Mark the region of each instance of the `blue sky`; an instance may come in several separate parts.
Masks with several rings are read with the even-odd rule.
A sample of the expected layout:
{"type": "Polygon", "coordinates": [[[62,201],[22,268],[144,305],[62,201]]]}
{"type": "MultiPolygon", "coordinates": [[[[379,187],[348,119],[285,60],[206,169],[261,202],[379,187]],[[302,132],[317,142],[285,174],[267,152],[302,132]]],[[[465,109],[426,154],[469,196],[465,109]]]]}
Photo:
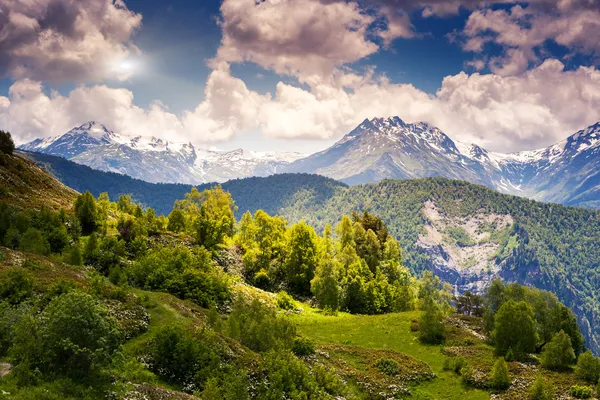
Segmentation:
{"type": "Polygon", "coordinates": [[[454,139],[477,143],[496,151],[518,151],[549,145],[600,119],[600,80],[597,69],[600,47],[600,7],[594,3],[535,0],[529,2],[454,0],[363,0],[359,2],[340,0],[222,0],[189,1],[127,0],[39,0],[47,7],[29,7],[16,0],[0,5],[0,24],[5,31],[0,61],[0,122],[9,127],[19,142],[61,133],[92,118],[126,134],[154,135],[214,148],[313,152],[331,145],[365,118],[396,115],[410,122],[425,120],[437,126],[454,139]],[[52,13],[55,8],[69,12],[52,13]]]}

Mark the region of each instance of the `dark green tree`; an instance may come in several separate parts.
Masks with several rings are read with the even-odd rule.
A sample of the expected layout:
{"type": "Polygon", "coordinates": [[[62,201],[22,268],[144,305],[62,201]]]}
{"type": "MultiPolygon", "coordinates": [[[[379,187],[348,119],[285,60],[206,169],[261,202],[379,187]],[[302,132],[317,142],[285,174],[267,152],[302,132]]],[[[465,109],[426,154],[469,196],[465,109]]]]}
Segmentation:
{"type": "Polygon", "coordinates": [[[86,192],[78,196],[75,202],[74,210],[79,220],[83,236],[84,235],[89,235],[97,229],[97,211],[96,202],[93,195],[88,190],[86,192]]]}
{"type": "Polygon", "coordinates": [[[544,368],[552,370],[566,370],[574,363],[576,358],[571,342],[570,337],[562,330],[558,333],[557,333],[551,341],[545,345],[541,354],[540,359],[541,364],[544,368]]]}
{"type": "Polygon", "coordinates": [[[517,302],[510,300],[501,306],[496,314],[495,319],[493,335],[496,345],[496,353],[501,356],[505,355],[511,348],[516,358],[521,358],[527,354],[535,351],[537,339],[536,327],[533,310],[526,302],[517,302]]]}
{"type": "Polygon", "coordinates": [[[581,379],[585,380],[593,384],[597,383],[600,378],[600,359],[594,356],[591,351],[587,351],[578,356],[577,364],[575,370],[576,375],[581,379]]]}
{"type": "Polygon", "coordinates": [[[26,252],[38,254],[43,255],[48,255],[50,252],[50,246],[47,239],[40,230],[34,228],[30,228],[22,235],[20,243],[20,249],[26,252]]]}
{"type": "Polygon", "coordinates": [[[11,155],[14,151],[15,149],[15,145],[11,135],[10,132],[0,130],[0,152],[11,155]]]}

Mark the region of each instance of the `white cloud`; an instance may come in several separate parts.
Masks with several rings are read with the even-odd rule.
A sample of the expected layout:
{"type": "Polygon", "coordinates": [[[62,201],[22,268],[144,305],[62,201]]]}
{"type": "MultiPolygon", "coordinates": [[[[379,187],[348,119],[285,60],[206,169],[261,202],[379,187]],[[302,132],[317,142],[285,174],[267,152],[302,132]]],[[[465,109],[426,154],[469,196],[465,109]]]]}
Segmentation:
{"type": "Polygon", "coordinates": [[[0,6],[0,78],[9,76],[15,79],[23,79],[27,78],[43,81],[74,81],[99,80],[109,77],[119,78],[120,74],[114,68],[121,61],[138,50],[128,41],[141,24],[142,15],[131,12],[121,0],[1,0],[0,6]]]}

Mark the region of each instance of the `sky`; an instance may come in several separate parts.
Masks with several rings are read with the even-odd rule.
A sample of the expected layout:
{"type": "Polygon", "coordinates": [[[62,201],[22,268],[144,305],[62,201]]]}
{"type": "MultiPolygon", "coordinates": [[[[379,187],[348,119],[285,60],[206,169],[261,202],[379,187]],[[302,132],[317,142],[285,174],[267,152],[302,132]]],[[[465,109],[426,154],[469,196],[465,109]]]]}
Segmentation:
{"type": "Polygon", "coordinates": [[[62,133],[93,119],[122,134],[154,136],[207,148],[315,152],[332,145],[366,118],[397,116],[408,122],[425,121],[438,127],[454,140],[476,143],[492,151],[511,152],[546,147],[600,120],[600,0],[531,0],[527,2],[480,0],[4,0],[0,1],[0,128],[11,132],[17,143],[62,133]]]}

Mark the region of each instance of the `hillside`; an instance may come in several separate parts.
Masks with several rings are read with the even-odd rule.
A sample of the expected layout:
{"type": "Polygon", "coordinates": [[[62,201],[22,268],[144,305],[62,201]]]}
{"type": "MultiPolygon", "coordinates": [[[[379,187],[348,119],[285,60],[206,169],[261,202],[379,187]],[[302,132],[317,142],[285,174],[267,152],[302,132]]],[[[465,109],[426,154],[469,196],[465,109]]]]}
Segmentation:
{"type": "Polygon", "coordinates": [[[43,206],[48,206],[54,209],[67,208],[71,205],[77,194],[74,190],[66,186],[58,180],[43,170],[40,166],[33,162],[23,158],[18,155],[8,155],[4,153],[0,153],[0,201],[21,207],[28,207],[39,208],[43,206]]]}
{"type": "MultiPolygon", "coordinates": [[[[171,210],[175,201],[183,198],[185,193],[191,191],[192,185],[159,183],[155,184],[132,178],[126,175],[101,171],[58,157],[46,154],[17,151],[16,154],[34,161],[43,167],[66,185],[80,192],[89,191],[96,197],[103,192],[107,192],[112,200],[116,200],[119,196],[129,194],[141,205],[154,208],[159,214],[168,214],[171,210]]],[[[269,213],[276,214],[279,209],[285,206],[290,199],[300,197],[306,192],[319,193],[313,201],[321,201],[331,196],[336,187],[345,187],[346,185],[322,176],[303,174],[283,174],[264,178],[257,177],[229,181],[222,184],[223,188],[232,194],[234,198],[238,198],[238,216],[249,210],[254,211],[260,207],[269,213]]],[[[196,186],[201,190],[214,186],[214,182],[196,186]]]]}
{"type": "MultiPolygon", "coordinates": [[[[595,289],[600,283],[600,220],[598,212],[588,210],[538,202],[514,196],[504,195],[481,186],[438,178],[396,181],[348,187],[331,180],[312,175],[293,174],[229,181],[222,186],[232,194],[238,208],[237,218],[246,210],[262,209],[271,214],[279,214],[294,222],[304,219],[320,230],[328,223],[332,223],[355,210],[366,210],[382,217],[402,245],[405,263],[414,271],[432,270],[462,291],[469,289],[481,291],[495,276],[550,290],[575,311],[590,347],[600,352],[600,335],[594,329],[600,322],[600,302],[595,289]]],[[[95,195],[107,190],[114,201],[121,194],[131,193],[138,202],[154,207],[160,212],[168,213],[175,199],[181,199],[191,187],[182,185],[155,185],[116,174],[99,172],[56,157],[31,154],[38,162],[43,162],[66,183],[80,191],[91,190],[95,195]]]]}
{"type": "Polygon", "coordinates": [[[588,340],[588,345],[596,351],[600,351],[600,335],[595,328],[600,325],[600,302],[596,289],[600,283],[600,212],[540,202],[502,194],[478,185],[438,178],[407,180],[387,180],[379,183],[340,188],[324,202],[307,202],[302,198],[296,199],[279,212],[293,221],[304,219],[319,229],[354,210],[366,210],[381,217],[399,240],[404,252],[405,263],[414,271],[431,270],[461,290],[480,289],[496,277],[549,290],[554,293],[578,315],[580,325],[588,340]]]}

